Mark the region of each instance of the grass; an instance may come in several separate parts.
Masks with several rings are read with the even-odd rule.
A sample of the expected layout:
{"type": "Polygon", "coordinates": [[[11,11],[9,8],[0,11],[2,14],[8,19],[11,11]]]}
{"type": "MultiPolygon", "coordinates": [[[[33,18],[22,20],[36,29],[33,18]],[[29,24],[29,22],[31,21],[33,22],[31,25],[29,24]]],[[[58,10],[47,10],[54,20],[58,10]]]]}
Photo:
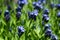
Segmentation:
{"type": "MultiPolygon", "coordinates": [[[[43,10],[40,11],[37,17],[36,17],[37,20],[35,21],[34,20],[30,20],[28,19],[28,14],[27,14],[30,9],[30,11],[33,11],[34,9],[33,9],[32,3],[34,0],[32,1],[32,0],[28,0],[28,2],[29,4],[24,6],[22,10],[22,14],[20,20],[16,21],[16,15],[15,14],[16,14],[15,10],[14,11],[12,14],[10,10],[10,16],[11,16],[11,18],[9,22],[5,22],[5,20],[4,20],[4,13],[6,9],[6,5],[3,4],[5,2],[3,2],[4,0],[0,0],[0,3],[2,3],[0,4],[0,8],[2,10],[2,15],[0,15],[0,40],[50,40],[50,38],[47,38],[47,39],[44,37],[44,31],[43,30],[44,30],[44,26],[42,26],[42,13],[43,13],[43,10]],[[18,31],[17,28],[18,26],[21,26],[21,25],[24,26],[25,29],[25,33],[19,38],[17,33],[18,31]],[[9,29],[11,27],[12,28],[12,32],[9,32],[9,29]],[[33,27],[34,24],[36,26],[36,28],[33,27]],[[2,5],[1,5],[2,4],[2,5]]],[[[56,8],[53,9],[53,10],[51,8],[49,8],[49,3],[44,5],[45,6],[45,8],[49,8],[50,11],[49,15],[50,19],[48,23],[50,23],[51,24],[51,30],[52,30],[53,34],[56,34],[58,36],[58,40],[60,40],[60,29],[59,29],[60,27],[58,26],[59,22],[57,20],[59,20],[59,19],[57,19],[56,14],[57,14],[57,12],[60,11],[58,10],[56,11],[56,8]]],[[[9,3],[12,6],[12,9],[15,9],[17,6],[16,4],[12,2],[12,3],[9,3]]],[[[58,1],[57,0],[54,0],[54,2],[55,4],[58,4],[58,1]]],[[[49,1],[49,0],[46,0],[49,1]]],[[[52,0],[51,0],[52,3],[52,0]]]]}

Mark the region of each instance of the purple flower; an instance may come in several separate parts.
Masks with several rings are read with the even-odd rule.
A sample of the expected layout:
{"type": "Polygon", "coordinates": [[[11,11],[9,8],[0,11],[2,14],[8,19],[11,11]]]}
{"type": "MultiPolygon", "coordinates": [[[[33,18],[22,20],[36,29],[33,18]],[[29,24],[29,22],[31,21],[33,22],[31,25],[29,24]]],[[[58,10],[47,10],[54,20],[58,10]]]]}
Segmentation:
{"type": "Polygon", "coordinates": [[[6,10],[4,14],[5,20],[8,21],[10,20],[10,14],[8,10],[6,10]]]}
{"type": "Polygon", "coordinates": [[[18,5],[23,8],[24,5],[27,4],[27,0],[18,0],[18,5]]]}
{"type": "Polygon", "coordinates": [[[4,14],[5,17],[7,15],[10,14],[8,10],[6,10],[4,14]]]}
{"type": "Polygon", "coordinates": [[[43,20],[46,16],[47,17],[49,16],[47,14],[43,14],[43,20]]]}
{"type": "Polygon", "coordinates": [[[60,12],[58,12],[57,17],[60,18],[60,12]]]}
{"type": "Polygon", "coordinates": [[[18,21],[21,15],[21,12],[17,12],[16,17],[18,21]]]}
{"type": "Polygon", "coordinates": [[[45,37],[51,37],[52,33],[51,29],[47,29],[45,32],[45,37]]]}
{"type": "Polygon", "coordinates": [[[53,9],[55,6],[56,5],[52,2],[50,5],[51,8],[53,9]]]}
{"type": "Polygon", "coordinates": [[[49,14],[49,10],[47,9],[46,9],[43,11],[45,12],[43,13],[48,15],[49,14]]]}
{"type": "Polygon", "coordinates": [[[50,26],[50,24],[45,24],[44,29],[45,30],[50,29],[51,24],[50,26]]]}
{"type": "Polygon", "coordinates": [[[37,16],[38,14],[38,10],[34,10],[33,13],[33,15],[37,16]]]}
{"type": "Polygon", "coordinates": [[[10,11],[12,9],[10,5],[7,5],[7,9],[10,11]]]}
{"type": "Polygon", "coordinates": [[[48,22],[50,18],[49,17],[47,14],[43,14],[42,20],[45,20],[43,21],[48,22]]]}
{"type": "Polygon", "coordinates": [[[34,2],[32,3],[34,7],[36,4],[39,4],[40,6],[41,2],[39,0],[38,2],[34,2]]]}
{"type": "Polygon", "coordinates": [[[34,9],[40,10],[44,8],[43,7],[40,3],[41,2],[33,2],[34,9]]]}
{"type": "Polygon", "coordinates": [[[5,20],[8,21],[10,20],[10,15],[9,14],[5,16],[5,20]]]}
{"type": "Polygon", "coordinates": [[[19,26],[18,29],[19,34],[21,32],[25,32],[24,28],[22,27],[24,26],[19,26]]]}
{"type": "Polygon", "coordinates": [[[19,5],[16,9],[16,12],[21,12],[21,7],[19,5]]]}
{"type": "Polygon", "coordinates": [[[28,12],[29,19],[33,19],[36,20],[36,16],[38,15],[38,10],[34,10],[33,12],[28,12]]]}
{"type": "Polygon", "coordinates": [[[51,39],[52,40],[58,40],[57,36],[54,34],[52,34],[51,39]]]}
{"type": "Polygon", "coordinates": [[[57,4],[56,7],[58,9],[60,9],[60,4],[57,4]]]}
{"type": "Polygon", "coordinates": [[[37,0],[40,1],[42,3],[46,3],[46,0],[37,0]]]}
{"type": "Polygon", "coordinates": [[[49,20],[49,17],[45,17],[44,20],[46,22],[50,21],[49,20]]]}
{"type": "Polygon", "coordinates": [[[18,36],[20,37],[25,31],[23,27],[24,26],[19,26],[18,29],[18,36]]]}

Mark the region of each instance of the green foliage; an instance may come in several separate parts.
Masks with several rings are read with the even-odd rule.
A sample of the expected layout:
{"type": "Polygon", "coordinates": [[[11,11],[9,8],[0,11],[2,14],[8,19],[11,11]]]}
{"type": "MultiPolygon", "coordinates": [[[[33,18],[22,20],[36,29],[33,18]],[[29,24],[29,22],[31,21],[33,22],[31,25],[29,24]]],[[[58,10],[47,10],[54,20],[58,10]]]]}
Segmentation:
{"type": "MultiPolygon", "coordinates": [[[[44,31],[42,30],[44,30],[44,26],[42,26],[42,16],[43,10],[39,12],[38,16],[36,18],[37,20],[36,21],[32,20],[29,20],[28,17],[28,11],[33,11],[34,10],[32,4],[32,2],[35,0],[31,1],[33,0],[28,0],[28,2],[29,4],[24,6],[22,10],[22,14],[19,20],[17,22],[16,19],[16,13],[15,9],[17,6],[14,2],[10,4],[12,7],[12,8],[14,11],[12,14],[10,10],[10,12],[11,18],[9,22],[6,22],[4,19],[4,13],[6,9],[6,5],[4,5],[3,1],[4,3],[4,0],[0,0],[0,4],[1,2],[0,7],[0,8],[2,11],[2,15],[0,15],[0,40],[51,40],[49,38],[45,39],[44,35],[44,31]],[[18,30],[17,27],[21,25],[24,26],[25,30],[24,34],[19,38],[17,32],[18,34],[18,30]],[[12,32],[9,31],[10,26],[12,28],[12,32]],[[33,25],[37,26],[35,27],[37,28],[33,28],[33,25]]],[[[60,27],[58,25],[59,22],[55,20],[59,20],[56,18],[57,11],[55,9],[57,8],[52,9],[54,10],[50,9],[48,5],[50,5],[48,4],[46,5],[44,6],[47,8],[49,8],[49,9],[50,11],[49,15],[50,19],[48,23],[52,24],[51,25],[51,29],[53,33],[57,35],[59,40],[60,40],[60,28],[59,30],[60,27]]],[[[57,4],[57,0],[55,0],[54,3],[57,4]]]]}

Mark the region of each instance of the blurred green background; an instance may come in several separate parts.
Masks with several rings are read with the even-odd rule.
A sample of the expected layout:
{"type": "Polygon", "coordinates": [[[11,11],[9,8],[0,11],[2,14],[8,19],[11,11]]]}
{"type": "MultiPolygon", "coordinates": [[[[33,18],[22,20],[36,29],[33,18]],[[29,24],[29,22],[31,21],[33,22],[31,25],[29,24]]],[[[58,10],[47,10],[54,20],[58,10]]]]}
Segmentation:
{"type": "MultiPolygon", "coordinates": [[[[28,12],[29,10],[32,11],[34,10],[32,5],[32,1],[33,2],[38,0],[28,0],[28,4],[26,6],[25,4],[22,10],[22,13],[20,18],[17,22],[16,19],[16,13],[15,9],[17,8],[18,4],[15,3],[14,0],[11,1],[7,0],[0,0],[0,10],[2,10],[2,15],[0,15],[0,40],[49,40],[51,39],[49,38],[46,39],[44,36],[44,26],[42,26],[42,16],[43,10],[39,11],[39,13],[37,17],[36,18],[37,20],[36,21],[32,20],[29,20],[28,17],[28,12]],[[10,14],[11,18],[9,22],[5,22],[4,15],[4,13],[7,7],[6,4],[7,2],[10,6],[11,5],[13,11],[14,9],[14,12],[10,11],[10,14]],[[20,25],[24,26],[25,30],[24,34],[19,38],[17,33],[18,31],[17,27],[20,26],[22,26],[20,25]],[[9,31],[9,28],[12,28],[12,32],[9,31]],[[36,27],[37,28],[32,28],[33,26],[34,24],[36,27]]],[[[56,8],[52,9],[49,7],[49,3],[53,2],[52,1],[56,4],[58,4],[58,0],[47,0],[48,3],[43,5],[45,6],[44,7],[49,9],[50,13],[49,14],[50,19],[48,23],[52,25],[51,26],[52,33],[57,35],[58,36],[58,40],[60,40],[60,26],[58,26],[59,22],[57,21],[60,20],[59,18],[58,20],[56,15],[59,10],[56,10],[56,8]]]]}

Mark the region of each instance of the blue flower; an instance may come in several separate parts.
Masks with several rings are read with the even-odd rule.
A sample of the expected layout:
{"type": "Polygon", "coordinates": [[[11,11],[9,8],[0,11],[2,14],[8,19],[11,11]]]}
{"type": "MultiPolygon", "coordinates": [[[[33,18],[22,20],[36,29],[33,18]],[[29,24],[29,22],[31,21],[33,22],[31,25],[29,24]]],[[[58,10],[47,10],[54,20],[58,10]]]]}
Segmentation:
{"type": "Polygon", "coordinates": [[[53,9],[55,6],[56,5],[52,2],[50,5],[51,8],[53,9]]]}
{"type": "Polygon", "coordinates": [[[37,16],[38,14],[38,10],[34,10],[33,13],[33,15],[37,16]]]}
{"type": "Polygon", "coordinates": [[[49,9],[45,9],[44,11],[45,12],[43,13],[48,15],[49,13],[49,9]]]}
{"type": "Polygon", "coordinates": [[[41,2],[33,2],[34,9],[40,10],[44,8],[43,7],[40,3],[41,2]]]}
{"type": "Polygon", "coordinates": [[[47,29],[45,32],[45,37],[51,37],[52,33],[51,29],[47,29]]]}
{"type": "Polygon", "coordinates": [[[4,14],[5,20],[8,21],[10,20],[10,14],[8,10],[6,10],[4,14]]]}
{"type": "Polygon", "coordinates": [[[18,36],[20,37],[25,31],[23,27],[24,26],[19,26],[18,29],[18,36]]]}
{"type": "Polygon", "coordinates": [[[8,10],[6,10],[4,14],[5,17],[7,15],[10,14],[8,10]]]}
{"type": "Polygon", "coordinates": [[[21,12],[21,7],[19,5],[16,9],[16,12],[21,12]]]}
{"type": "Polygon", "coordinates": [[[17,12],[16,17],[18,21],[21,15],[21,12],[17,12]]]}
{"type": "Polygon", "coordinates": [[[44,29],[45,30],[50,29],[51,24],[50,26],[50,24],[45,24],[44,29]]]}
{"type": "Polygon", "coordinates": [[[52,40],[58,40],[57,36],[54,34],[52,34],[51,39],[52,40]]]}
{"type": "Polygon", "coordinates": [[[18,29],[19,34],[21,32],[25,32],[24,28],[22,27],[24,26],[19,26],[18,29]]]}
{"type": "Polygon", "coordinates": [[[43,20],[46,16],[47,17],[49,16],[47,14],[43,14],[43,20]]]}
{"type": "Polygon", "coordinates": [[[60,9],[60,4],[57,4],[56,7],[58,9],[60,9]]]}
{"type": "Polygon", "coordinates": [[[10,5],[7,5],[7,9],[10,11],[12,9],[10,5]]]}
{"type": "Polygon", "coordinates": [[[37,0],[40,1],[42,3],[46,3],[46,0],[37,0]]]}
{"type": "Polygon", "coordinates": [[[58,12],[57,17],[58,18],[60,18],[60,12],[58,12]]]}
{"type": "Polygon", "coordinates": [[[10,20],[10,15],[9,14],[5,16],[5,20],[8,21],[10,20]]]}
{"type": "Polygon", "coordinates": [[[18,5],[23,8],[24,5],[28,3],[27,0],[18,0],[18,5]]]}
{"type": "Polygon", "coordinates": [[[36,20],[36,16],[38,15],[38,10],[34,10],[33,12],[28,12],[29,19],[33,19],[36,20]]]}
{"type": "Polygon", "coordinates": [[[44,20],[46,22],[48,22],[50,18],[49,17],[45,17],[44,20]]]}

